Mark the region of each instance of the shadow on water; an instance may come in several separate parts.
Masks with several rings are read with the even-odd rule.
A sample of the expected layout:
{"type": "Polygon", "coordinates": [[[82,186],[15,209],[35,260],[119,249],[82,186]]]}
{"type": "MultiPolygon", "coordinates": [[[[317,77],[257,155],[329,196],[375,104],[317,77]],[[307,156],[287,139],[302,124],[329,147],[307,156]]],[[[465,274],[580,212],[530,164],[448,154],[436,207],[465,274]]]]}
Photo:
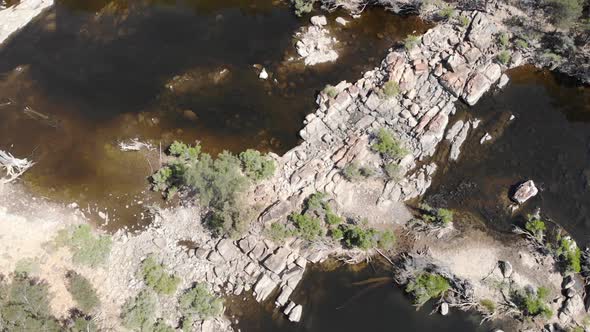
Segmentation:
{"type": "Polygon", "coordinates": [[[335,36],[340,42],[340,58],[337,63],[304,68],[298,61],[287,61],[295,55],[292,36],[299,27],[307,24],[309,17],[298,19],[284,2],[261,0],[245,4],[237,0],[215,1],[94,1],[62,0],[0,49],[0,106],[0,147],[20,156],[28,156],[38,162],[24,179],[42,194],[68,202],[76,201],[82,206],[105,210],[118,218],[110,227],[136,224],[140,211],[127,206],[146,201],[147,178],[158,165],[157,152],[148,155],[119,152],[117,146],[118,140],[138,137],[166,145],[176,139],[188,142],[202,141],[206,150],[213,153],[226,149],[236,152],[249,148],[283,153],[297,144],[299,131],[305,116],[314,110],[314,95],[328,83],[334,84],[344,79],[354,81],[365,71],[378,64],[389,46],[411,33],[423,31],[428,27],[417,18],[401,18],[378,9],[366,11],[363,16],[344,28],[333,24],[336,12],[330,18],[335,36]],[[257,77],[262,66],[272,74],[266,82],[257,77]]]}
{"type": "Polygon", "coordinates": [[[540,207],[544,215],[563,226],[582,244],[586,244],[590,231],[590,87],[583,87],[568,79],[528,66],[512,70],[509,74],[512,80],[504,90],[484,98],[474,107],[468,111],[468,115],[482,119],[484,123],[470,137],[457,164],[451,166],[446,173],[439,173],[435,182],[426,196],[427,200],[438,205],[475,212],[487,220],[489,225],[497,229],[508,231],[515,220],[507,209],[509,188],[523,180],[533,179],[540,190],[540,194],[525,204],[519,213],[526,214],[540,207]],[[492,142],[480,145],[479,140],[488,131],[494,138],[492,142]],[[515,116],[515,120],[509,121],[511,113],[515,116]]]}
{"type": "Polygon", "coordinates": [[[244,332],[262,331],[267,332],[348,332],[369,331],[373,332],[410,331],[459,331],[463,332],[490,331],[490,324],[479,325],[481,317],[452,310],[449,316],[443,317],[438,314],[428,315],[432,309],[428,304],[418,311],[411,304],[401,289],[393,285],[390,272],[385,265],[377,263],[370,266],[365,264],[354,266],[339,266],[328,272],[324,270],[326,265],[314,266],[308,269],[303,280],[294,293],[294,301],[303,305],[304,310],[302,323],[296,324],[292,323],[280,312],[274,308],[274,303],[267,303],[263,306],[253,305],[250,295],[245,303],[242,296],[229,299],[227,305],[229,315],[240,322],[235,326],[244,332]],[[362,284],[366,280],[374,280],[376,283],[362,284]],[[381,282],[389,277],[390,282],[381,282]]]}

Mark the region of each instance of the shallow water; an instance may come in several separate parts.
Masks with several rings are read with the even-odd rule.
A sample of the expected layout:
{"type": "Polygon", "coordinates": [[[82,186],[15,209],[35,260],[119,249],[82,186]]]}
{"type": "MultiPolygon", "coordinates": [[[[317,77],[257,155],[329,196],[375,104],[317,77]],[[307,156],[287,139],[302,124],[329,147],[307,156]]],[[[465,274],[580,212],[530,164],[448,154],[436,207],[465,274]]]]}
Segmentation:
{"type": "MultiPolygon", "coordinates": [[[[302,282],[295,292],[294,301],[303,305],[304,310],[302,323],[296,324],[289,322],[284,315],[275,309],[273,303],[267,303],[263,306],[253,304],[251,297],[246,297],[248,301],[243,303],[243,296],[228,302],[228,313],[240,322],[235,326],[244,332],[293,332],[297,331],[316,332],[354,332],[363,331],[380,332],[403,331],[467,331],[472,332],[493,330],[490,324],[479,325],[481,317],[453,310],[449,316],[444,317],[438,314],[429,315],[433,307],[427,303],[421,310],[416,310],[398,287],[394,286],[391,280],[391,274],[386,265],[376,262],[372,265],[340,266],[329,272],[323,270],[326,266],[315,266],[308,270],[302,282]]],[[[501,327],[497,324],[492,327],[501,327]]]]}
{"type": "MultiPolygon", "coordinates": [[[[337,63],[305,68],[299,63],[287,60],[295,55],[292,36],[299,27],[307,24],[309,17],[297,18],[283,2],[260,0],[246,4],[239,1],[94,1],[63,0],[0,49],[0,113],[0,147],[20,156],[28,156],[38,163],[25,177],[25,181],[40,193],[65,202],[77,202],[95,215],[98,210],[110,214],[110,228],[139,224],[142,203],[156,200],[157,196],[146,193],[148,176],[158,167],[158,149],[149,154],[119,152],[117,146],[119,140],[137,137],[165,146],[175,139],[191,142],[202,141],[206,151],[214,153],[227,149],[236,152],[249,148],[284,152],[297,144],[304,116],[313,111],[315,94],[329,83],[335,84],[344,79],[355,81],[365,71],[378,64],[390,46],[411,32],[424,30],[427,26],[416,18],[401,18],[380,10],[367,9],[361,19],[354,20],[348,27],[331,26],[339,40],[341,57],[337,63]],[[266,81],[258,79],[259,70],[254,65],[265,66],[272,78],[266,81]]],[[[338,13],[330,16],[331,23],[338,13]]]]}
{"type": "Polygon", "coordinates": [[[438,173],[435,183],[426,195],[426,199],[434,204],[472,212],[486,220],[490,226],[500,230],[509,230],[519,215],[526,215],[539,206],[545,219],[551,220],[565,227],[581,245],[587,244],[587,240],[590,235],[590,87],[583,87],[570,80],[529,66],[510,71],[511,81],[505,90],[485,97],[475,106],[469,110],[467,116],[481,118],[483,123],[468,140],[458,163],[451,166],[449,171],[438,173]],[[508,194],[511,186],[528,179],[533,179],[540,190],[540,194],[528,202],[513,216],[508,210],[508,194]],[[479,140],[486,132],[491,133],[495,140],[480,146],[479,140]],[[515,116],[514,121],[508,121],[510,114],[515,116]]]}

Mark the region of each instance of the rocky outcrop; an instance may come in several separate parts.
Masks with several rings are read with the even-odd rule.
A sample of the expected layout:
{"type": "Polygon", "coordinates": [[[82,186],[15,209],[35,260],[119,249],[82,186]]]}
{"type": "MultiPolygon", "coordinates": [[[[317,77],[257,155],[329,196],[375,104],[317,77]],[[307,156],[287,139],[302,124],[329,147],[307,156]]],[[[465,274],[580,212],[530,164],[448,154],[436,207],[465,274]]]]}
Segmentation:
{"type": "Polygon", "coordinates": [[[538,194],[538,190],[533,181],[534,180],[528,180],[518,186],[512,197],[513,200],[520,204],[522,204],[538,194]]]}
{"type": "Polygon", "coordinates": [[[335,38],[331,36],[329,31],[323,27],[325,18],[314,17],[313,24],[314,25],[302,28],[300,32],[296,33],[295,38],[297,39],[296,46],[297,52],[307,66],[311,66],[322,63],[335,61],[338,59],[338,55],[334,48],[337,42],[335,38]]]}
{"type": "Polygon", "coordinates": [[[21,0],[18,5],[7,9],[0,10],[0,46],[14,33],[22,28],[42,12],[53,5],[53,0],[21,0]]]}

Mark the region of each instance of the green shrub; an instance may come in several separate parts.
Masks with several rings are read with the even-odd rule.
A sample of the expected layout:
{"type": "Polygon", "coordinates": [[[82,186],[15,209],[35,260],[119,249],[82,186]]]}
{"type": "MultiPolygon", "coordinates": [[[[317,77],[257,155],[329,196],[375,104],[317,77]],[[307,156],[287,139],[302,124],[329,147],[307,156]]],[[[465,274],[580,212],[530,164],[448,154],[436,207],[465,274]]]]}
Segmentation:
{"type": "Polygon", "coordinates": [[[515,43],[516,47],[520,49],[527,49],[529,46],[527,41],[523,39],[520,38],[515,41],[515,43]]]}
{"type": "Polygon", "coordinates": [[[377,247],[380,249],[389,250],[394,248],[396,242],[396,238],[393,232],[389,230],[384,231],[378,232],[377,237],[377,247]]]}
{"type": "Polygon", "coordinates": [[[0,330],[5,331],[30,331],[61,332],[62,328],[55,317],[52,317],[49,298],[49,288],[47,284],[36,279],[29,278],[25,275],[16,274],[10,284],[0,284],[0,330]]]}
{"type": "Polygon", "coordinates": [[[168,325],[160,319],[160,320],[157,321],[153,327],[153,328],[152,332],[175,332],[176,330],[176,329],[168,325]]]}
{"type": "Polygon", "coordinates": [[[316,192],[309,196],[305,201],[305,211],[320,210],[322,210],[326,208],[326,201],[327,194],[323,192],[316,192]]]}
{"type": "Polygon", "coordinates": [[[343,239],[344,237],[344,233],[342,229],[338,227],[337,227],[330,230],[330,237],[334,240],[339,241],[343,239]]]}
{"type": "Polygon", "coordinates": [[[483,299],[480,301],[480,305],[489,313],[494,313],[496,309],[496,305],[495,304],[492,300],[488,299],[483,299]]]}
{"type": "Polygon", "coordinates": [[[77,304],[79,309],[86,313],[90,313],[94,309],[101,303],[98,297],[95,289],[91,283],[86,278],[79,274],[73,271],[69,271],[66,276],[67,280],[66,286],[68,291],[72,296],[72,297],[77,304]]]}
{"type": "Polygon", "coordinates": [[[73,226],[67,229],[63,229],[59,231],[54,242],[57,247],[65,246],[69,248],[72,253],[72,259],[74,263],[94,267],[103,264],[107,259],[110,254],[112,243],[110,236],[102,235],[96,236],[95,237],[89,224],[84,224],[83,225],[73,226]]]}
{"type": "Polygon", "coordinates": [[[95,332],[99,331],[98,328],[90,316],[76,315],[75,317],[71,317],[66,327],[65,331],[70,332],[95,332]]]}
{"type": "Polygon", "coordinates": [[[405,289],[405,291],[414,297],[414,303],[419,306],[421,306],[431,299],[440,297],[451,288],[447,279],[438,274],[428,273],[426,272],[419,275],[413,280],[409,282],[405,289]]]}
{"type": "Polygon", "coordinates": [[[279,222],[273,222],[267,232],[266,232],[268,237],[274,242],[278,244],[283,243],[285,239],[289,237],[294,235],[292,231],[288,229],[285,225],[279,222]]]}
{"type": "Polygon", "coordinates": [[[239,157],[242,163],[243,171],[251,180],[258,181],[262,180],[267,179],[273,176],[276,168],[274,160],[267,156],[263,156],[260,152],[256,150],[249,149],[239,154],[239,157]]]}
{"type": "Polygon", "coordinates": [[[439,14],[442,17],[446,19],[449,19],[455,16],[456,12],[454,8],[452,6],[448,5],[444,5],[443,8],[440,9],[439,14]]]}
{"type": "Polygon", "coordinates": [[[331,209],[326,209],[325,214],[325,220],[327,224],[333,226],[341,224],[343,222],[343,218],[334,213],[331,209]]]}
{"type": "Polygon", "coordinates": [[[311,241],[315,240],[319,237],[323,236],[325,232],[320,220],[316,218],[306,215],[296,213],[290,214],[290,219],[293,223],[297,229],[297,234],[306,240],[311,241]]]}
{"type": "Polygon", "coordinates": [[[466,27],[469,25],[470,21],[471,21],[469,17],[462,15],[459,17],[459,21],[461,25],[461,26],[466,27]]]}
{"type": "Polygon", "coordinates": [[[185,292],[179,299],[179,304],[181,312],[183,315],[183,328],[188,329],[195,320],[204,320],[220,316],[224,310],[222,300],[211,293],[205,284],[198,283],[192,288],[185,292]]]}
{"type": "Polygon", "coordinates": [[[40,270],[40,268],[38,260],[33,258],[23,258],[25,259],[21,259],[16,263],[14,273],[18,275],[31,276],[39,274],[40,270]]]}
{"type": "Polygon", "coordinates": [[[550,52],[546,52],[541,55],[541,59],[545,62],[548,62],[558,64],[562,62],[562,58],[560,55],[550,52]]]}
{"type": "Polygon", "coordinates": [[[384,97],[389,98],[393,98],[399,95],[400,91],[400,88],[398,83],[394,81],[388,81],[383,85],[381,89],[381,93],[384,97]]]}
{"type": "Polygon", "coordinates": [[[196,159],[200,155],[201,151],[201,146],[199,145],[191,146],[181,142],[175,141],[171,145],[168,150],[170,155],[178,158],[182,160],[189,161],[196,159]]]}
{"type": "Polygon", "coordinates": [[[419,36],[413,35],[408,35],[404,40],[404,46],[406,50],[410,50],[417,46],[419,46],[418,45],[420,41],[419,36]]]}
{"type": "Polygon", "coordinates": [[[294,0],[293,2],[295,10],[295,14],[299,17],[303,16],[305,14],[310,13],[313,9],[314,0],[294,0]]]}
{"type": "Polygon", "coordinates": [[[356,225],[348,225],[344,228],[343,237],[344,241],[348,247],[352,248],[356,247],[363,250],[367,250],[376,246],[377,239],[376,238],[376,231],[373,229],[367,229],[363,227],[356,225]]]}
{"type": "Polygon", "coordinates": [[[162,264],[158,263],[153,255],[149,255],[141,264],[140,269],[140,275],[147,285],[159,294],[169,295],[174,294],[181,280],[177,277],[166,272],[165,268],[162,264]]]}
{"type": "Polygon", "coordinates": [[[353,162],[348,164],[344,167],[342,171],[342,176],[343,174],[344,178],[350,182],[356,182],[362,179],[362,175],[360,169],[360,168],[357,163],[353,162]]]}
{"type": "Polygon", "coordinates": [[[539,287],[536,292],[532,292],[529,290],[516,290],[512,292],[511,297],[512,300],[523,313],[524,315],[529,316],[541,316],[547,319],[551,318],[553,314],[550,308],[547,304],[546,299],[549,294],[548,289],[543,287],[539,287]]]}
{"type": "Polygon", "coordinates": [[[529,220],[525,223],[525,229],[531,233],[534,237],[540,241],[544,240],[543,239],[546,228],[544,221],[529,216],[529,220]]]}
{"type": "Polygon", "coordinates": [[[151,331],[152,328],[156,320],[155,314],[157,302],[156,296],[149,290],[144,289],[135,297],[126,301],[122,308],[122,312],[121,316],[123,325],[131,330],[140,331],[151,331]]]}
{"type": "Polygon", "coordinates": [[[557,26],[561,28],[568,28],[575,24],[576,20],[582,16],[584,5],[584,0],[546,0],[546,4],[548,4],[551,9],[553,23],[557,26]]]}
{"type": "Polygon", "coordinates": [[[503,48],[505,48],[509,47],[510,43],[510,36],[506,33],[502,33],[498,36],[498,40],[500,44],[503,48]]]}
{"type": "Polygon", "coordinates": [[[389,180],[394,180],[396,181],[400,179],[401,175],[401,168],[399,164],[394,162],[389,162],[384,165],[384,170],[386,175],[389,180]]]}
{"type": "Polygon", "coordinates": [[[579,273],[581,270],[581,251],[575,242],[575,241],[568,237],[561,237],[559,240],[559,245],[556,252],[557,255],[563,257],[564,269],[566,272],[570,272],[579,273]]]}
{"type": "Polygon", "coordinates": [[[506,65],[508,64],[511,58],[511,55],[509,51],[503,50],[504,51],[500,51],[497,55],[497,59],[501,64],[506,65]]]}
{"type": "Polygon", "coordinates": [[[453,212],[450,210],[442,208],[434,208],[426,204],[421,204],[420,208],[422,211],[422,219],[427,222],[439,224],[443,225],[447,225],[453,222],[453,212]]]}
{"type": "Polygon", "coordinates": [[[338,94],[338,90],[333,86],[331,85],[327,85],[323,90],[324,94],[331,98],[335,98],[338,94]]]}
{"type": "Polygon", "coordinates": [[[404,157],[408,152],[396,138],[394,138],[393,134],[389,131],[383,128],[381,128],[376,134],[376,143],[372,144],[372,149],[377,152],[382,154],[384,157],[392,159],[400,159],[404,157]]]}

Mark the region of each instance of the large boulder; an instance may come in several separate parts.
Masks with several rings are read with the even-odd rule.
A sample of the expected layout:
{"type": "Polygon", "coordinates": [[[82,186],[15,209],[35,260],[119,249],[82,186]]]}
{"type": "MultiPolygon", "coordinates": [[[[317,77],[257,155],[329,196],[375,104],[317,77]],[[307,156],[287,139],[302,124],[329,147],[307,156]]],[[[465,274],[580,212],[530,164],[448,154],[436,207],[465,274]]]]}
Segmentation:
{"type": "Polygon", "coordinates": [[[538,190],[533,181],[534,180],[529,180],[519,185],[512,197],[513,200],[518,203],[521,204],[525,203],[526,201],[535,196],[538,194],[538,190]]]}

